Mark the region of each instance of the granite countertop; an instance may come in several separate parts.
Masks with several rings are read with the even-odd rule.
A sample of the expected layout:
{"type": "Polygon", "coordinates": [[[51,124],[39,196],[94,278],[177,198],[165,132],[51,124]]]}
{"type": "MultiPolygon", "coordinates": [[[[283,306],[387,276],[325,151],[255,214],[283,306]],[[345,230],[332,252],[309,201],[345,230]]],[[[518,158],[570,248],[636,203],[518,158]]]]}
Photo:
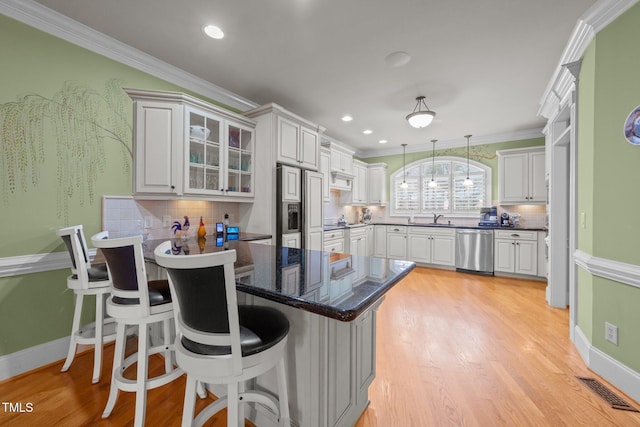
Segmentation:
{"type": "Polygon", "coordinates": [[[366,226],[367,225],[377,225],[402,226],[423,227],[465,229],[478,229],[501,230],[515,230],[538,231],[547,231],[547,229],[539,227],[520,227],[516,228],[510,227],[484,227],[469,225],[462,225],[439,223],[434,225],[433,223],[417,223],[395,222],[373,222],[369,224],[350,224],[346,226],[328,225],[324,225],[324,231],[330,231],[338,229],[347,229],[366,226]]]}
{"type": "MultiPolygon", "coordinates": [[[[191,238],[186,240],[178,239],[172,240],[172,253],[186,255],[215,252],[234,249],[238,255],[235,263],[237,290],[341,321],[352,321],[363,313],[412,270],[416,266],[414,262],[370,257],[360,257],[346,254],[340,257],[334,257],[328,252],[254,244],[249,241],[208,238],[203,241],[191,238]]],[[[156,247],[167,239],[146,240],[143,244],[145,260],[155,262],[153,252],[156,247]]]]}

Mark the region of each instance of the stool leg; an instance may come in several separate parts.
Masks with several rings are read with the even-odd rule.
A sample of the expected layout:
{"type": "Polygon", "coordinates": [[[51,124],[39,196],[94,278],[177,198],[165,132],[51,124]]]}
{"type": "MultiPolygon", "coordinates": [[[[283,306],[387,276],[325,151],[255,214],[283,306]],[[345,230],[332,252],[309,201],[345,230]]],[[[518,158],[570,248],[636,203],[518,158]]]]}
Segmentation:
{"type": "Polygon", "coordinates": [[[72,329],[70,339],[70,343],[67,357],[63,366],[60,372],[66,372],[69,368],[74,359],[76,351],[77,346],[76,339],[76,335],[79,330],[82,310],[83,299],[83,295],[75,293],[75,303],[74,314],[72,324],[72,329]]]}
{"type": "Polygon", "coordinates": [[[104,317],[104,294],[95,294],[96,301],[95,332],[94,355],[94,366],[92,383],[96,383],[100,380],[102,360],[104,317]]]}
{"type": "Polygon", "coordinates": [[[196,386],[198,382],[193,376],[187,374],[184,402],[183,406],[182,427],[191,427],[194,419],[195,406],[196,400],[196,386]]]}
{"type": "Polygon", "coordinates": [[[229,383],[227,389],[227,427],[240,427],[239,421],[238,406],[239,406],[238,393],[238,383],[229,383]]]}
{"type": "Polygon", "coordinates": [[[102,418],[108,418],[114,407],[118,394],[118,385],[116,381],[116,374],[121,368],[124,362],[126,339],[126,334],[125,330],[126,326],[123,322],[117,322],[116,335],[116,340],[113,361],[113,366],[111,378],[110,390],[105,410],[103,411],[102,418]]]}
{"type": "Polygon", "coordinates": [[[171,336],[170,319],[163,320],[163,339],[165,350],[164,354],[165,364],[165,372],[168,373],[173,371],[173,362],[172,351],[170,350],[171,342],[171,336]]]}
{"type": "MultiPolygon", "coordinates": [[[[238,411],[238,425],[240,426],[244,426],[245,412],[245,406],[246,406],[242,400],[238,400],[238,405],[237,403],[238,411]]],[[[243,381],[242,381],[238,383],[238,391],[240,397],[245,392],[246,386],[245,382],[243,381]]]]}
{"type": "Polygon", "coordinates": [[[146,401],[148,374],[148,342],[149,332],[146,324],[139,325],[138,342],[137,371],[136,398],[134,427],[142,427],[144,426],[146,411],[146,401]]]}
{"type": "Polygon", "coordinates": [[[290,427],[290,419],[288,399],[288,394],[284,358],[281,358],[277,366],[278,387],[280,414],[279,420],[281,426],[290,427]]]}
{"type": "Polygon", "coordinates": [[[202,399],[205,399],[207,396],[207,391],[204,383],[203,383],[199,381],[197,383],[197,392],[198,396],[202,399]]]}

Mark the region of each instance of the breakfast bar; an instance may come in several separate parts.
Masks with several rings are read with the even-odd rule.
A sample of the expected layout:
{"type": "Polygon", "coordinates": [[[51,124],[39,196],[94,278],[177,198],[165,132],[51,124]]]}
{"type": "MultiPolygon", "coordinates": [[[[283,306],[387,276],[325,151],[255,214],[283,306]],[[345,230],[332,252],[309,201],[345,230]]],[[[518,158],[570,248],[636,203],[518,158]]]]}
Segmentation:
{"type": "MultiPolygon", "coordinates": [[[[235,249],[237,256],[235,272],[239,299],[242,303],[275,307],[286,315],[290,323],[290,330],[286,357],[289,397],[292,425],[305,426],[352,426],[369,403],[368,388],[375,376],[376,312],[386,293],[416,266],[413,262],[265,245],[251,242],[251,235],[201,239],[172,239],[172,253],[186,255],[235,249]]],[[[254,405],[244,415],[258,426],[277,426],[275,416],[263,406],[254,405]]],[[[253,387],[271,392],[277,390],[275,376],[270,373],[257,380],[253,387]]],[[[150,265],[154,264],[153,250],[165,239],[147,241],[143,243],[145,257],[150,265]]],[[[215,395],[218,390],[210,388],[215,395]]]]}

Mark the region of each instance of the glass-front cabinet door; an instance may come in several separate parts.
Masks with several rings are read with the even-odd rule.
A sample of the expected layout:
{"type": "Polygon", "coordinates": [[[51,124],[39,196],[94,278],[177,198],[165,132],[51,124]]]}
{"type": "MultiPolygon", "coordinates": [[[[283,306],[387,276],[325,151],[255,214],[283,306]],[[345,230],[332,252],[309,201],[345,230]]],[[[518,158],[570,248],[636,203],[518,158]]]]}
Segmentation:
{"type": "Polygon", "coordinates": [[[188,126],[186,131],[188,132],[188,175],[186,192],[208,194],[212,193],[219,194],[223,186],[224,153],[223,148],[224,143],[222,131],[223,130],[221,118],[197,110],[187,109],[188,126]]]}
{"type": "Polygon", "coordinates": [[[228,123],[226,128],[227,132],[227,153],[226,190],[230,195],[237,194],[243,196],[253,195],[253,155],[254,133],[252,129],[233,123],[228,123]]]}

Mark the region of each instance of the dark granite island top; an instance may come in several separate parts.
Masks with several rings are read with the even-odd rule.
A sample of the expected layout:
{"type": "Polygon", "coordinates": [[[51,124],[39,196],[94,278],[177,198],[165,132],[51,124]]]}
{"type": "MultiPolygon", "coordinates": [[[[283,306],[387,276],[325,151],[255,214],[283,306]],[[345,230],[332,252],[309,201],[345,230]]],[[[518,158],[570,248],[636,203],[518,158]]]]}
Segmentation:
{"type": "MultiPolygon", "coordinates": [[[[415,267],[414,262],[368,257],[361,257],[345,254],[331,254],[327,252],[255,244],[245,240],[230,240],[211,237],[203,241],[174,239],[172,243],[172,253],[186,255],[221,251],[233,249],[237,252],[236,271],[237,290],[303,310],[341,321],[352,321],[363,313],[415,267]]],[[[167,239],[147,240],[143,244],[145,257],[148,261],[155,262],[153,254],[154,248],[167,239]]]]}

